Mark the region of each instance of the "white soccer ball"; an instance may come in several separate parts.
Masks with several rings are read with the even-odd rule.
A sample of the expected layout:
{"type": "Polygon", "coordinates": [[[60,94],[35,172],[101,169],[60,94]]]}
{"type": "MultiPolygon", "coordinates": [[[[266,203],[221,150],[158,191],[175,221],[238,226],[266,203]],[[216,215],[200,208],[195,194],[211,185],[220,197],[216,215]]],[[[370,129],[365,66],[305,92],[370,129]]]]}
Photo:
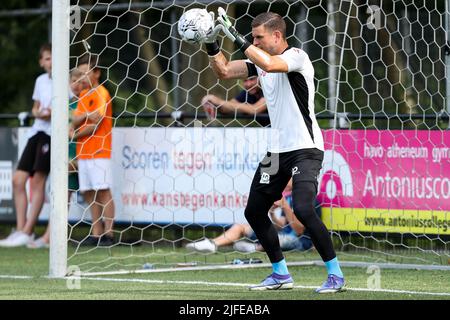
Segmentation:
{"type": "Polygon", "coordinates": [[[187,11],[182,15],[178,23],[178,32],[182,39],[183,40],[190,43],[199,43],[203,41],[210,33],[214,27],[214,21],[211,15],[207,11],[206,9],[195,8],[187,11]]]}

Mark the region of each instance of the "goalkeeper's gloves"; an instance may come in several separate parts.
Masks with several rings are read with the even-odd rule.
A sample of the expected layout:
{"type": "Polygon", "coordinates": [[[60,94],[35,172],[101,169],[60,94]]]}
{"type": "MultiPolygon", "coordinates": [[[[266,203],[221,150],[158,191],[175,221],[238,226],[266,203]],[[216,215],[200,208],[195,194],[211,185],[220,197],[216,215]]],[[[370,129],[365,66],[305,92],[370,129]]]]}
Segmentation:
{"type": "MultiPolygon", "coordinates": [[[[208,53],[208,55],[213,56],[219,53],[220,49],[219,45],[217,41],[217,37],[220,31],[223,30],[223,26],[221,24],[217,24],[211,31],[208,35],[203,42],[204,42],[208,53]]],[[[212,11],[208,13],[211,15],[213,21],[215,21],[214,12],[213,13],[212,11]]]]}
{"type": "Polygon", "coordinates": [[[251,45],[249,41],[245,39],[243,35],[242,35],[236,30],[231,22],[228,17],[225,11],[222,7],[218,7],[218,17],[217,19],[222,26],[223,26],[223,30],[226,35],[229,39],[233,41],[240,51],[244,52],[251,45]]]}

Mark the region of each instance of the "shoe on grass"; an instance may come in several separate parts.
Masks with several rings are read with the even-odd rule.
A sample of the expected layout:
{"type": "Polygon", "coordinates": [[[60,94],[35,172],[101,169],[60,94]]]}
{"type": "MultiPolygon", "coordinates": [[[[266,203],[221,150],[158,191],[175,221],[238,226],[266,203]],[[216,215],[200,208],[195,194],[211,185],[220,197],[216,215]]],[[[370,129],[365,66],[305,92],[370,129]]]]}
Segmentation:
{"type": "Polygon", "coordinates": [[[203,240],[187,244],[186,249],[190,251],[195,251],[203,253],[214,253],[218,250],[214,242],[208,239],[203,240]]]}
{"type": "Polygon", "coordinates": [[[88,236],[87,238],[83,239],[80,243],[81,246],[98,246],[100,241],[100,237],[98,236],[88,236]]]}
{"type": "Polygon", "coordinates": [[[345,286],[345,282],[344,278],[341,278],[335,275],[331,274],[332,275],[328,275],[328,277],[326,281],[322,284],[322,286],[316,289],[315,292],[318,293],[322,294],[327,293],[333,293],[342,292],[346,290],[345,286]]]}
{"type": "Polygon", "coordinates": [[[243,240],[244,241],[239,241],[235,243],[234,242],[233,249],[239,252],[246,253],[252,253],[256,252],[256,245],[255,243],[243,240]]]}
{"type": "Polygon", "coordinates": [[[109,247],[114,245],[116,243],[113,236],[104,235],[100,237],[99,246],[105,247],[109,247]]]}
{"type": "Polygon", "coordinates": [[[49,243],[45,241],[42,237],[39,238],[33,241],[28,242],[26,246],[30,249],[34,249],[49,248],[49,243]]]}
{"type": "Polygon", "coordinates": [[[292,289],[293,287],[293,280],[290,274],[286,275],[281,275],[274,273],[270,275],[259,284],[257,285],[251,286],[250,285],[249,290],[253,291],[272,290],[285,290],[292,289]]]}
{"type": "Polygon", "coordinates": [[[29,235],[21,231],[15,231],[9,235],[6,239],[0,241],[0,247],[18,247],[27,245],[29,242],[34,240],[34,235],[29,235]]]}

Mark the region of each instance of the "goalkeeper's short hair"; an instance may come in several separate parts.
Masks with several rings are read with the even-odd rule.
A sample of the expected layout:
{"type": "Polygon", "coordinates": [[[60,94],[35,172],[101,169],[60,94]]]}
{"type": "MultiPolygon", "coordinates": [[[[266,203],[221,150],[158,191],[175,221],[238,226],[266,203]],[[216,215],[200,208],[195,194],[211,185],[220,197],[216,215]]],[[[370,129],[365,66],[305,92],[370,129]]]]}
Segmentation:
{"type": "Polygon", "coordinates": [[[266,13],[262,13],[255,17],[251,24],[252,28],[258,27],[262,25],[271,31],[276,31],[274,30],[280,31],[284,39],[286,38],[286,24],[284,20],[279,14],[271,12],[264,12],[266,13]]]}

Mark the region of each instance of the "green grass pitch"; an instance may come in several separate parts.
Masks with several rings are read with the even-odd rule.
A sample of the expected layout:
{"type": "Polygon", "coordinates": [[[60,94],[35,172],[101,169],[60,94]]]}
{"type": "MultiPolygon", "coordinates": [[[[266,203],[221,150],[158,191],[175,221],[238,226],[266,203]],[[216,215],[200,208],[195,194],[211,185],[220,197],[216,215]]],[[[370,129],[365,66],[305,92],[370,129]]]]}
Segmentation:
{"type": "MultiPolygon", "coordinates": [[[[80,280],[80,289],[69,289],[67,279],[48,279],[48,250],[32,250],[24,248],[14,248],[12,249],[0,249],[0,299],[93,299],[107,299],[192,300],[244,300],[275,299],[279,300],[358,299],[368,300],[379,299],[394,300],[413,299],[450,299],[450,271],[444,271],[381,269],[381,291],[371,291],[367,289],[367,280],[370,275],[365,268],[343,268],[349,289],[347,292],[330,295],[315,295],[313,288],[321,284],[326,276],[325,267],[309,266],[289,267],[295,282],[294,290],[281,291],[250,292],[246,285],[258,283],[270,272],[270,268],[183,271],[176,272],[94,276],[80,280]],[[25,276],[16,279],[12,276],[25,276]]],[[[95,259],[96,254],[99,258],[106,253],[100,253],[94,250],[90,256],[84,259],[95,259]]],[[[316,255],[310,257],[316,259],[316,255]]]]}

